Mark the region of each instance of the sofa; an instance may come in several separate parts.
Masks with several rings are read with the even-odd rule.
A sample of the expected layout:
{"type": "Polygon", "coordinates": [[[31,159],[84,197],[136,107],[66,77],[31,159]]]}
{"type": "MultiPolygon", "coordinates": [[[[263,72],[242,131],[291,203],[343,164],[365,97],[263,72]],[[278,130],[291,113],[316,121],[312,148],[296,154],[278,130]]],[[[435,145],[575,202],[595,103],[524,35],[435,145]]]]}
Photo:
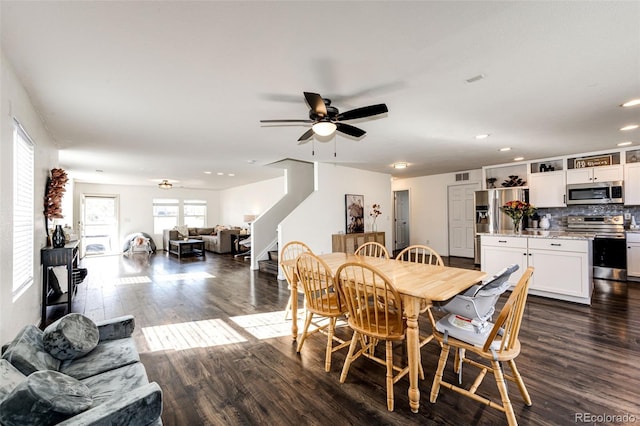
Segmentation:
{"type": "Polygon", "coordinates": [[[170,229],[163,230],[163,247],[166,252],[168,249],[170,240],[180,240],[185,238],[198,239],[204,241],[204,250],[220,254],[224,254],[233,252],[232,239],[232,235],[242,234],[243,230],[239,228],[232,229],[216,227],[217,228],[187,228],[186,236],[184,230],[174,229],[170,229]]]}
{"type": "Polygon", "coordinates": [[[21,330],[13,341],[3,346],[0,361],[0,422],[3,426],[83,425],[129,424],[134,425],[161,425],[162,391],[156,382],[149,383],[145,369],[141,362],[132,337],[135,324],[133,316],[125,316],[97,323],[78,313],[71,313],[54,322],[43,331],[32,325],[28,325],[21,330]]]}

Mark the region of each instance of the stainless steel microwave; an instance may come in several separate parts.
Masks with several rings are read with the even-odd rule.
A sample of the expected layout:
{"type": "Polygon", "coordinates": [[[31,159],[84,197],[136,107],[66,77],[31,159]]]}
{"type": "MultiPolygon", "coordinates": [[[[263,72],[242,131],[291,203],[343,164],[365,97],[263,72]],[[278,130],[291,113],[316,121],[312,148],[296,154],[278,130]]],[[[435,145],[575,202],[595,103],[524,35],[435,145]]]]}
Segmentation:
{"type": "Polygon", "coordinates": [[[566,205],[603,204],[619,204],[623,203],[623,181],[611,181],[609,182],[598,182],[579,184],[571,184],[567,185],[566,205]]]}

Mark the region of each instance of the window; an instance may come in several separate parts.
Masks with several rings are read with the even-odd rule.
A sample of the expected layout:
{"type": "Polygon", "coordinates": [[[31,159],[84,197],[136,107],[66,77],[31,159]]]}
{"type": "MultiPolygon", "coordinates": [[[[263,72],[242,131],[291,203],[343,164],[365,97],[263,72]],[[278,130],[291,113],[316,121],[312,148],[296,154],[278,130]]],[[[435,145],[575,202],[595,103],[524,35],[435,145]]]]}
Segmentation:
{"type": "Polygon", "coordinates": [[[206,227],[206,200],[184,200],[184,224],[189,227],[206,227]]]}
{"type": "Polygon", "coordinates": [[[154,232],[156,234],[162,234],[164,229],[171,229],[178,225],[179,201],[176,199],[153,199],[154,232]]]}
{"type": "Polygon", "coordinates": [[[14,120],[13,145],[13,293],[16,294],[33,283],[34,257],[34,144],[20,124],[14,120]]]}

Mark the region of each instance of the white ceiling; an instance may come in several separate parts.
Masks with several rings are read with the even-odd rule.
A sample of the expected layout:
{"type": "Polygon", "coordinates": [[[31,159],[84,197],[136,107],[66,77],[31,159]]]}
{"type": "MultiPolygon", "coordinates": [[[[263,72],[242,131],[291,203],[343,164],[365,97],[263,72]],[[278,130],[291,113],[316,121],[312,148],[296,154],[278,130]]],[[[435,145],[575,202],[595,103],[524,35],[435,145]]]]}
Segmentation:
{"type": "Polygon", "coordinates": [[[221,189],[281,175],[281,170],[266,165],[287,158],[334,163],[408,177],[472,169],[511,161],[518,156],[532,159],[615,148],[620,141],[640,142],[640,130],[622,133],[617,129],[629,123],[640,123],[640,107],[624,109],[618,105],[640,95],[640,1],[592,1],[518,2],[476,1],[278,2],[152,1],[92,2],[0,1],[2,47],[60,149],[60,164],[79,181],[153,185],[166,178],[179,187],[221,189]],[[319,92],[342,111],[371,104],[386,103],[390,112],[380,118],[350,122],[368,132],[360,141],[339,134],[328,142],[298,145],[297,138],[308,129],[303,126],[260,126],[259,119],[306,119],[309,112],[302,91],[319,92]],[[393,171],[391,164],[400,160],[411,164],[405,171],[393,171]],[[472,84],[464,81],[482,73],[486,78],[472,84]],[[475,140],[475,134],[491,133],[488,139],[475,140]],[[504,146],[513,147],[510,152],[498,152],[504,146]]]}

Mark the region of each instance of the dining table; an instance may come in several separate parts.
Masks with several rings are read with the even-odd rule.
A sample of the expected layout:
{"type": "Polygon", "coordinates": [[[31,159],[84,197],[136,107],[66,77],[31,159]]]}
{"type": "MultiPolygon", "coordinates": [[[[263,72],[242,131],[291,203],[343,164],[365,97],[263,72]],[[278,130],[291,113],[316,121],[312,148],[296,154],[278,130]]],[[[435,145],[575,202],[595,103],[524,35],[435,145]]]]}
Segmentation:
{"type": "MultiPolygon", "coordinates": [[[[403,301],[403,308],[407,326],[406,335],[410,385],[408,392],[411,410],[415,413],[419,412],[420,398],[420,392],[418,388],[418,377],[420,366],[420,334],[418,318],[421,311],[435,302],[445,301],[462,292],[485,278],[487,274],[483,271],[402,261],[398,260],[336,252],[316,255],[325,262],[334,275],[340,266],[348,262],[363,262],[375,267],[387,276],[399,293],[403,301]]],[[[292,274],[293,278],[290,284],[292,297],[292,330],[293,340],[297,339],[298,330],[297,321],[297,274],[292,274]]],[[[295,259],[283,261],[283,267],[295,268],[295,259]]]]}

